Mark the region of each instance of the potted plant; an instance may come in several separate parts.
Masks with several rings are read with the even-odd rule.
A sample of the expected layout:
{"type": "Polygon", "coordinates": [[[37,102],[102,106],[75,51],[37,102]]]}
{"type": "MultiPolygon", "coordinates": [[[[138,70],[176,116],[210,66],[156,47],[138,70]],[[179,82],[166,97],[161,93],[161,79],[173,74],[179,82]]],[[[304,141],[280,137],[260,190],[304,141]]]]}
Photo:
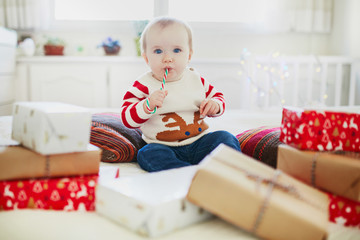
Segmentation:
{"type": "Polygon", "coordinates": [[[102,43],[97,47],[103,47],[104,51],[105,51],[106,55],[116,55],[120,52],[121,48],[121,44],[120,44],[119,40],[114,40],[110,37],[109,37],[102,41],[102,43]]]}
{"type": "Polygon", "coordinates": [[[134,38],[135,44],[137,55],[137,56],[141,56],[141,51],[140,40],[142,33],[149,21],[147,20],[142,20],[140,21],[135,21],[134,24],[135,31],[136,37],[134,38]]]}
{"type": "Polygon", "coordinates": [[[65,55],[63,54],[65,43],[62,39],[58,38],[48,38],[47,42],[44,45],[44,51],[45,55],[65,55]]]}

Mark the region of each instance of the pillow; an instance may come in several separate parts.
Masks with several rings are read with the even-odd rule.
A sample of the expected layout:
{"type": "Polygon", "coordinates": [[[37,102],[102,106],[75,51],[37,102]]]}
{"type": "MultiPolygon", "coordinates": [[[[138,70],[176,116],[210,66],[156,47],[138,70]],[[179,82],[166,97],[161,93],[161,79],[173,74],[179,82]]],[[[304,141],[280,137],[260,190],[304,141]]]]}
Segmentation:
{"type": "Polygon", "coordinates": [[[240,144],[241,150],[243,153],[264,163],[276,169],[277,161],[277,150],[279,145],[284,143],[279,141],[280,133],[280,127],[271,128],[263,126],[258,128],[251,129],[237,135],[236,136],[240,144]]]}
{"type": "Polygon", "coordinates": [[[141,137],[142,133],[140,129],[131,129],[124,126],[119,115],[115,113],[99,113],[92,115],[91,133],[90,138],[90,143],[97,146],[103,150],[102,152],[101,161],[106,162],[127,162],[136,161],[137,152],[141,148],[146,144],[141,137]]]}

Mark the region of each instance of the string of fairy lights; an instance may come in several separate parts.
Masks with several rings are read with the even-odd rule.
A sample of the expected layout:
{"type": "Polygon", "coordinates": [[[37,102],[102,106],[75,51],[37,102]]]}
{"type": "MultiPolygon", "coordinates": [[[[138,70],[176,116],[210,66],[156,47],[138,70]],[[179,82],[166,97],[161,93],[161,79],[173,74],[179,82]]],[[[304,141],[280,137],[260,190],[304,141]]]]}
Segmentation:
{"type": "MultiPolygon", "coordinates": [[[[251,84],[251,91],[257,95],[257,99],[262,99],[265,97],[274,96],[277,100],[281,106],[288,104],[283,93],[280,89],[286,82],[291,82],[294,75],[294,69],[291,69],[288,63],[283,60],[279,52],[274,52],[270,54],[267,60],[262,63],[256,63],[254,58],[251,53],[248,49],[244,48],[240,56],[240,69],[238,72],[238,74],[251,84]],[[267,76],[268,82],[261,81],[255,75],[263,75],[267,76]],[[254,70],[250,68],[252,68],[254,64],[256,64],[256,74],[254,74],[254,70]]],[[[314,70],[316,74],[314,78],[319,78],[323,70],[322,65],[317,56],[315,56],[315,61],[314,70]]],[[[327,85],[324,93],[321,97],[323,101],[318,100],[323,103],[328,98],[327,89],[327,85]]],[[[306,103],[299,94],[299,98],[300,105],[314,104],[315,103],[306,103]]]]}

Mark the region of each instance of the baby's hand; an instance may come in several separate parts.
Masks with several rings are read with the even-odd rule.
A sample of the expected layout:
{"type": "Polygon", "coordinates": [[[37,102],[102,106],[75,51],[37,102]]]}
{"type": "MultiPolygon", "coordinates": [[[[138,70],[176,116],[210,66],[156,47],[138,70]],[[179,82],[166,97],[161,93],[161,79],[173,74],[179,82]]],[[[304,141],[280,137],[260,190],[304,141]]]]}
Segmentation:
{"type": "Polygon", "coordinates": [[[200,116],[205,117],[205,116],[209,116],[217,114],[220,110],[220,108],[219,104],[212,100],[206,99],[205,100],[204,99],[200,105],[200,116]]]}
{"type": "MultiPolygon", "coordinates": [[[[158,90],[154,92],[148,97],[149,101],[150,109],[152,109],[152,110],[156,107],[161,108],[163,104],[163,102],[168,93],[168,91],[166,90],[158,90]]],[[[146,106],[146,103],[144,101],[144,108],[147,113],[151,113],[147,110],[146,106]]]]}

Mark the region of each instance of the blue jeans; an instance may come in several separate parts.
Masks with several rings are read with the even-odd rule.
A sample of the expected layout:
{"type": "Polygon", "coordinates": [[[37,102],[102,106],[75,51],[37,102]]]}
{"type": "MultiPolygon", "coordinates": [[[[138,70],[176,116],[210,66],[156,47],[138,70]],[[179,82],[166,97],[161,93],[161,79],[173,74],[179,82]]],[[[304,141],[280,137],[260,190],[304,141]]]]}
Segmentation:
{"type": "Polygon", "coordinates": [[[205,135],[193,143],[188,145],[175,147],[155,143],[151,143],[146,145],[138,151],[137,160],[141,168],[149,172],[154,172],[169,169],[182,167],[197,164],[221,143],[225,144],[239,151],[241,151],[239,142],[235,136],[226,131],[215,131],[205,135]]]}

